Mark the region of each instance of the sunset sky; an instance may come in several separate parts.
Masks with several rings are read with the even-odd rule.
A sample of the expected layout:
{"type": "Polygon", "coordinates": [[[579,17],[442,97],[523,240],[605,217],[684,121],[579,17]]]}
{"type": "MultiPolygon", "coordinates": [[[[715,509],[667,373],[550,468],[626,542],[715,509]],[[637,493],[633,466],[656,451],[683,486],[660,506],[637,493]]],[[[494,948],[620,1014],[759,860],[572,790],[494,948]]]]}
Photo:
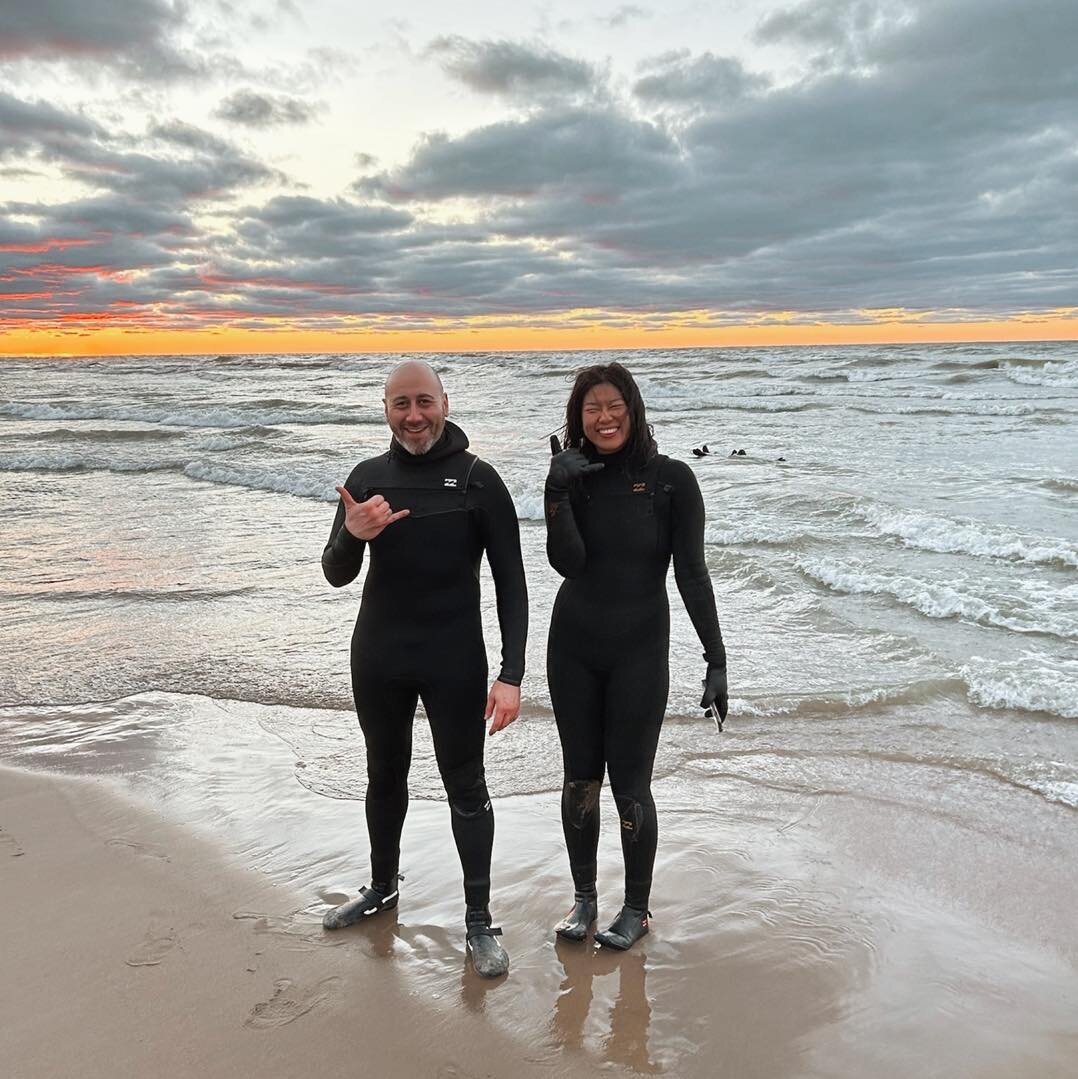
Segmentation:
{"type": "Polygon", "coordinates": [[[399,0],[392,8],[337,0],[0,0],[0,354],[555,348],[1078,337],[1078,4],[1073,0],[852,0],[599,3],[399,0]]]}

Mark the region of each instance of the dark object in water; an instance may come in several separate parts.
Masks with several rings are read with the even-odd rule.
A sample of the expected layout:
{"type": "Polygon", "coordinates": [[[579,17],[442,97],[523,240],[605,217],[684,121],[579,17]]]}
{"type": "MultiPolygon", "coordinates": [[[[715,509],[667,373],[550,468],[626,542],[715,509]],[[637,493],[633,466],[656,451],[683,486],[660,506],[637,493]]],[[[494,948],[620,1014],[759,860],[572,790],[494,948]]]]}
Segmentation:
{"type": "Polygon", "coordinates": [[[701,448],[693,448],[691,452],[695,457],[699,458],[710,454],[710,450],[705,443],[701,448]]]}
{"type": "Polygon", "coordinates": [[[731,451],[730,456],[747,456],[745,449],[739,449],[731,451]]]}

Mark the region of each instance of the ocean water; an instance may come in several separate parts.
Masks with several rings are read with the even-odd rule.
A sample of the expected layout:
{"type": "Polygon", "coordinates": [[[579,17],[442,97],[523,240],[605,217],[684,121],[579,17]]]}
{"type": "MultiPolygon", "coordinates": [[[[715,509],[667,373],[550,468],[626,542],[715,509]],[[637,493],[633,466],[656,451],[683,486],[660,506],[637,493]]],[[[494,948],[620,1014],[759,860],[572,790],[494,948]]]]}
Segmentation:
{"type": "MultiPolygon", "coordinates": [[[[722,1060],[743,1074],[856,1076],[872,1074],[1071,1075],[1078,944],[1073,914],[1078,827],[1078,344],[1049,344],[438,356],[453,416],[508,482],[520,516],[532,618],[522,719],[488,742],[487,773],[498,811],[493,900],[514,963],[488,1018],[557,1063],[709,1077],[722,1060]],[[652,937],[622,958],[552,945],[549,927],[570,892],[556,810],[562,770],[544,677],[546,628],[559,579],[545,563],[541,496],[550,432],[559,427],[573,371],[613,354],[637,374],[662,451],[691,463],[707,503],[707,555],[729,654],[732,715],[719,735],[697,709],[703,659],[672,582],[672,692],[655,771],[661,830],[652,937]]],[[[396,356],[249,356],[0,361],[0,763],[102,777],[205,835],[301,896],[297,911],[234,911],[243,932],[283,934],[291,948],[342,946],[388,963],[449,1022],[457,1005],[482,1011],[486,992],[463,961],[459,876],[425,723],[417,721],[410,815],[401,847],[407,891],[397,913],[345,934],[322,933],[321,912],[366,881],[363,748],[349,696],[348,645],[361,585],[330,589],[318,564],[335,509],[334,487],[358,460],[386,448],[380,386],[396,356]]],[[[621,889],[617,818],[605,805],[598,880],[605,918],[621,889]]],[[[491,665],[498,651],[492,582],[483,577],[491,665]]]]}
{"type": "MultiPolygon", "coordinates": [[[[434,359],[449,392],[451,416],[502,474],[516,502],[532,602],[523,720],[489,747],[493,785],[502,795],[556,789],[561,779],[544,675],[546,629],[559,578],[545,563],[541,497],[549,433],[559,427],[574,370],[614,356],[637,375],[661,451],[691,462],[707,503],[707,555],[729,653],[732,715],[721,737],[699,715],[700,649],[673,586],[672,693],[657,771],[804,790],[891,791],[935,805],[1008,789],[1072,811],[1078,797],[1078,345],[1034,344],[446,355],[434,359]],[[689,451],[705,443],[712,453],[698,460],[689,451]]],[[[297,781],[319,793],[350,800],[363,796],[363,753],[350,703],[347,652],[360,584],[338,591],[324,583],[318,562],[334,512],[334,487],[359,460],[386,448],[380,386],[396,356],[247,356],[0,360],[0,759],[68,768],[123,761],[161,742],[165,694],[245,712],[294,751],[297,781]]],[[[492,581],[484,574],[484,607],[492,667],[498,650],[492,581]]],[[[417,753],[415,796],[439,797],[437,774],[417,753]]]]}

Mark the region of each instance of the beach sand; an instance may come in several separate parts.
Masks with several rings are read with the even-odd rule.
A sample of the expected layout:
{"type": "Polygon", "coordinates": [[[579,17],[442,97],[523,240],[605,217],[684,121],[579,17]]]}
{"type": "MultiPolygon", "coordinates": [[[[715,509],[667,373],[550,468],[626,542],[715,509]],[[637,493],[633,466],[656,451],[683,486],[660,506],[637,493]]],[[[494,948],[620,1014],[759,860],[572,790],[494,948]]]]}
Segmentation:
{"type": "MultiPolygon", "coordinates": [[[[976,828],[976,816],[925,810],[917,802],[858,797],[850,790],[806,792],[725,777],[722,753],[702,754],[691,774],[662,776],[655,784],[661,830],[651,935],[628,954],[554,942],[550,927],[570,901],[555,791],[498,799],[493,909],[513,961],[508,978],[487,983],[473,975],[464,957],[460,879],[444,802],[413,800],[402,845],[405,878],[398,910],[336,934],[321,930],[321,914],[366,879],[366,843],[361,802],[323,797],[295,781],[305,763],[255,723],[227,723],[207,704],[204,737],[193,722],[155,757],[170,762],[163,782],[132,786],[111,750],[112,774],[69,776],[0,768],[0,953],[3,957],[0,1058],[12,1078],[79,1075],[494,1077],[648,1074],[746,1079],[789,1077],[1073,1077],[1078,1056],[1078,933],[1074,921],[1074,811],[1014,790],[1014,828],[976,828]],[[181,762],[181,745],[197,746],[201,774],[181,762]]],[[[618,834],[606,791],[600,867],[600,921],[612,919],[620,903],[618,834]]]]}

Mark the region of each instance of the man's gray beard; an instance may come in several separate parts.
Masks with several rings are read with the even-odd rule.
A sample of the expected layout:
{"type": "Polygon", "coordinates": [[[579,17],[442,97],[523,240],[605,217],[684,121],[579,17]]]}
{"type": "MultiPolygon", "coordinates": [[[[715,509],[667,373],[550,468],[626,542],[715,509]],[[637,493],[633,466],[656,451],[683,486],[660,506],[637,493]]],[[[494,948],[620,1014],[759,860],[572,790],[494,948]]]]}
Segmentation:
{"type": "Polygon", "coordinates": [[[399,444],[411,455],[416,456],[421,456],[428,452],[440,438],[440,434],[436,436],[428,436],[420,446],[415,448],[403,439],[398,439],[399,444]]]}

